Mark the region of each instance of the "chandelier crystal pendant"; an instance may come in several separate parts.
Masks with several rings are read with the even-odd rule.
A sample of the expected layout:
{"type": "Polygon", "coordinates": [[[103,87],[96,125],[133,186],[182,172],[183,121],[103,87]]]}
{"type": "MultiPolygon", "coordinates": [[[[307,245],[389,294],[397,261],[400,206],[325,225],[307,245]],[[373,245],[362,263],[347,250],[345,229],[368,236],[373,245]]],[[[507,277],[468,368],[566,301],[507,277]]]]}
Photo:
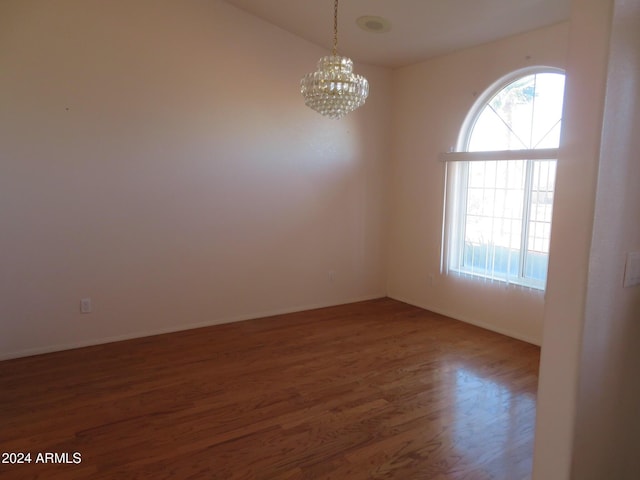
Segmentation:
{"type": "Polygon", "coordinates": [[[353,63],[350,58],[338,56],[337,52],[338,34],[338,0],[334,2],[334,39],[332,55],[323,57],[317,62],[317,71],[307,74],[301,79],[300,86],[306,105],[323,115],[336,119],[340,118],[364,104],[369,92],[369,85],[367,79],[362,76],[353,73],[353,63]]]}

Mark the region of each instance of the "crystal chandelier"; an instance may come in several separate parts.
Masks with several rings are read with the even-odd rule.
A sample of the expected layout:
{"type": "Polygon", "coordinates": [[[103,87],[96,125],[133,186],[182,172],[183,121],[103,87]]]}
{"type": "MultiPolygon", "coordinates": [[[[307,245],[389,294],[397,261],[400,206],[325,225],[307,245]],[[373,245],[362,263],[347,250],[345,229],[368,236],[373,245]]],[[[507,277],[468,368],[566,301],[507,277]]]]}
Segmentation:
{"type": "Polygon", "coordinates": [[[364,104],[369,92],[369,84],[364,76],[353,74],[353,63],[350,58],[338,56],[337,52],[338,34],[338,0],[334,1],[334,38],[332,55],[323,57],[317,63],[317,71],[305,75],[300,81],[301,91],[306,105],[323,115],[336,119],[340,118],[364,104]]]}

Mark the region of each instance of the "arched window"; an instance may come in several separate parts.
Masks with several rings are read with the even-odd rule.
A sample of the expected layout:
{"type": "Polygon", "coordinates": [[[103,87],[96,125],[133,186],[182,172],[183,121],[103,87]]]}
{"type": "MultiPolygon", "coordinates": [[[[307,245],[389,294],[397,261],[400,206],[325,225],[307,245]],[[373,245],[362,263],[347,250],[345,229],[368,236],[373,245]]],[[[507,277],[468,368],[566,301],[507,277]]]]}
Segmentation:
{"type": "Polygon", "coordinates": [[[446,161],[448,178],[443,249],[443,260],[447,271],[544,289],[546,282],[557,154],[560,138],[565,74],[560,70],[540,67],[516,72],[500,80],[479,98],[465,120],[459,138],[457,151],[442,155],[446,161]]]}

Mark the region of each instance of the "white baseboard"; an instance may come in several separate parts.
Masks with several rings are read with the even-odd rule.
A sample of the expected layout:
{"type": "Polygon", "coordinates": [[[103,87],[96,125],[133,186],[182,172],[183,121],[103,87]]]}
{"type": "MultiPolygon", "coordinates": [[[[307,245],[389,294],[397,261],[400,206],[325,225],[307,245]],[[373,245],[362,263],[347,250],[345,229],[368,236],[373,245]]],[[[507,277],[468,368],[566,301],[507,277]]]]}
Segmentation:
{"type": "Polygon", "coordinates": [[[66,344],[59,344],[43,347],[13,351],[13,352],[0,353],[0,361],[49,353],[86,347],[133,339],[165,334],[217,325],[292,313],[354,303],[387,297],[385,293],[353,298],[335,303],[322,303],[257,312],[232,317],[220,318],[210,321],[149,330],[114,336],[94,339],[66,344]]]}
{"type": "Polygon", "coordinates": [[[538,346],[541,346],[541,342],[538,340],[528,336],[510,330],[497,327],[493,325],[478,321],[477,320],[456,315],[446,311],[432,308],[419,302],[410,300],[399,296],[388,295],[388,297],[432,312],[438,314],[445,316],[476,326],[513,338],[538,346]]]}

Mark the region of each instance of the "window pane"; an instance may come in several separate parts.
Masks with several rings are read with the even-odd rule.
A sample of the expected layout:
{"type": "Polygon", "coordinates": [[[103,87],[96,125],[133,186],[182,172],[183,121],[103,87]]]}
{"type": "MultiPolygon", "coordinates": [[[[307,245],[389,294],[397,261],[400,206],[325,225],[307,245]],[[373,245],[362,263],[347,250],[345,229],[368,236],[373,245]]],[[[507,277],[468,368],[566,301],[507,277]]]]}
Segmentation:
{"type": "Polygon", "coordinates": [[[519,269],[519,250],[502,247],[495,245],[480,245],[469,243],[465,244],[464,255],[464,266],[467,271],[477,274],[494,278],[505,279],[517,277],[519,269]]]}
{"type": "Polygon", "coordinates": [[[560,119],[549,131],[539,138],[535,144],[535,148],[543,149],[546,148],[557,148],[560,140],[561,126],[560,119]]]}
{"type": "Polygon", "coordinates": [[[560,132],[560,126],[561,122],[564,90],[564,75],[551,73],[543,73],[535,75],[535,84],[534,107],[531,137],[529,148],[554,148],[559,146],[560,132]]]}
{"type": "Polygon", "coordinates": [[[548,160],[533,161],[533,170],[530,217],[528,227],[527,249],[525,259],[525,277],[541,281],[545,280],[547,270],[552,216],[553,194],[555,179],[556,161],[548,160]]]}
{"type": "Polygon", "coordinates": [[[508,162],[508,184],[509,188],[514,189],[523,189],[525,184],[525,174],[526,162],[521,160],[512,160],[508,162]]]}
{"type": "Polygon", "coordinates": [[[509,128],[509,127],[493,109],[488,106],[485,107],[474,126],[474,134],[471,138],[469,146],[469,151],[487,151],[498,150],[521,149],[526,147],[509,128]]]}
{"type": "Polygon", "coordinates": [[[548,265],[548,254],[542,254],[533,252],[529,252],[525,260],[525,276],[526,278],[542,282],[546,281],[548,265]]]}
{"type": "Polygon", "coordinates": [[[523,197],[524,189],[510,189],[506,191],[506,203],[505,218],[514,219],[521,222],[523,210],[523,203],[524,199],[523,197]]]}
{"type": "Polygon", "coordinates": [[[491,100],[488,107],[495,111],[508,128],[511,133],[511,143],[506,149],[516,149],[531,148],[530,143],[530,138],[532,126],[532,121],[536,88],[535,75],[530,75],[514,82],[508,85],[491,100]]]}
{"type": "Polygon", "coordinates": [[[556,73],[541,73],[524,77],[508,85],[491,99],[478,116],[469,140],[468,151],[480,151],[549,148],[559,147],[565,75],[556,73]]]}
{"type": "Polygon", "coordinates": [[[519,274],[519,253],[522,237],[522,220],[526,167],[526,161],[515,160],[513,161],[502,161],[474,162],[469,164],[469,187],[467,191],[467,198],[464,241],[463,266],[475,273],[503,278],[519,274]]]}
{"type": "Polygon", "coordinates": [[[496,187],[504,189],[509,186],[509,174],[508,176],[510,166],[510,162],[501,161],[503,162],[496,162],[496,179],[495,183],[496,187]]]}

